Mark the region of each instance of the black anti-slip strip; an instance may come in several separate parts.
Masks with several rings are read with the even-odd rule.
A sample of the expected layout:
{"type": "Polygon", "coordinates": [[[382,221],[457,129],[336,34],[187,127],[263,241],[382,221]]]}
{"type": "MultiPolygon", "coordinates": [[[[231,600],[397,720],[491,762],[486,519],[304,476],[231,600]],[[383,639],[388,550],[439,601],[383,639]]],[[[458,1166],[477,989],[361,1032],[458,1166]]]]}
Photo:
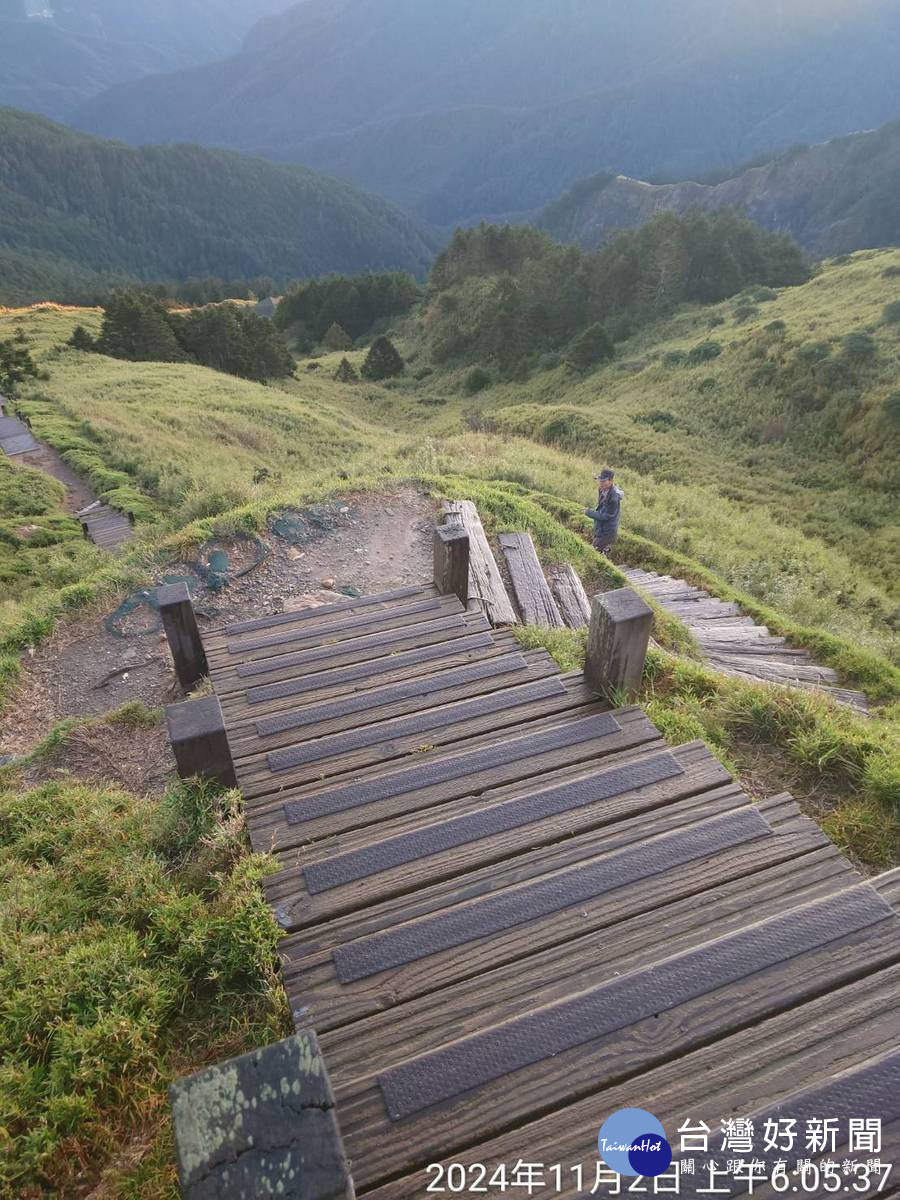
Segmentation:
{"type": "Polygon", "coordinates": [[[347,638],[353,637],[358,630],[389,620],[396,620],[441,609],[442,605],[439,596],[416,603],[360,617],[354,617],[304,629],[282,631],[244,642],[228,643],[227,650],[229,654],[237,654],[305,640],[338,638],[343,634],[347,638]]]}
{"type": "Polygon", "coordinates": [[[527,759],[548,751],[561,749],[621,731],[618,722],[607,712],[553,727],[525,737],[520,736],[449,758],[441,758],[404,767],[376,777],[329,789],[285,805],[285,816],[288,824],[296,824],[375,802],[527,759]]]}
{"type": "MultiPolygon", "coordinates": [[[[839,1152],[849,1143],[849,1119],[879,1118],[884,1131],[900,1118],[900,1049],[811,1088],[789,1095],[775,1107],[770,1106],[747,1114],[756,1129],[763,1129],[767,1120],[789,1120],[800,1130],[810,1121],[822,1119],[823,1113],[838,1121],[838,1133],[834,1151],[827,1157],[841,1159],[848,1156],[839,1152]]],[[[735,1171],[727,1169],[727,1161],[740,1161],[744,1155],[731,1149],[717,1153],[714,1145],[708,1160],[722,1173],[716,1188],[717,1194],[747,1194],[747,1177],[735,1178],[735,1171]]],[[[690,1197],[710,1193],[710,1175],[704,1154],[704,1170],[693,1175],[680,1173],[679,1195],[690,1197]]],[[[777,1139],[771,1148],[756,1145],[748,1157],[763,1164],[765,1177],[770,1179],[778,1159],[786,1156],[777,1139]]],[[[674,1162],[688,1156],[678,1154],[674,1162]]],[[[810,1157],[814,1162],[819,1155],[811,1153],[810,1157]]],[[[872,1179],[875,1187],[877,1176],[872,1179]]]]}
{"type": "Polygon", "coordinates": [[[310,864],[302,870],[309,894],[317,894],[384,871],[601,801],[683,774],[683,770],[671,753],[665,752],[644,759],[498,804],[488,808],[371,845],[359,850],[310,864]]]}
{"type": "Polygon", "coordinates": [[[422,589],[418,587],[410,587],[387,593],[344,600],[330,604],[315,606],[304,609],[276,614],[265,617],[227,625],[224,632],[229,635],[253,632],[276,626],[355,610],[375,604],[389,602],[407,598],[421,593],[422,589]]]}
{"type": "MultiPolygon", "coordinates": [[[[446,630],[463,629],[466,624],[461,614],[453,614],[416,625],[387,630],[332,644],[238,665],[237,674],[242,677],[250,677],[297,666],[304,667],[317,662],[350,654],[359,655],[371,649],[379,649],[389,654],[392,645],[409,641],[413,638],[446,630]]],[[[365,663],[358,663],[360,671],[364,671],[365,663]]]]}
{"type": "Polygon", "coordinates": [[[260,685],[247,689],[244,696],[248,704],[259,704],[346,683],[362,682],[379,675],[489,647],[494,643],[491,633],[486,630],[466,637],[438,643],[418,649],[315,673],[296,679],[273,684],[260,685]]]}
{"type": "Polygon", "coordinates": [[[625,975],[579,996],[476,1035],[396,1067],[378,1077],[390,1117],[398,1120],[514,1072],[628,1027],[823,946],[889,917],[896,919],[893,911],[868,884],[785,914],[650,967],[625,975]]]}
{"type": "Polygon", "coordinates": [[[277,772],[340,755],[355,750],[401,738],[413,737],[456,723],[515,708],[528,703],[566,695],[566,689],[559,676],[551,676],[525,685],[503,689],[446,707],[442,706],[393,720],[311,740],[300,745],[270,752],[266,757],[271,771],[277,772]]]}
{"type": "Polygon", "coordinates": [[[748,809],[714,819],[688,830],[677,832],[571,869],[546,876],[530,884],[478,900],[334,949],[333,958],[339,982],[347,983],[451,949],[486,936],[492,936],[674,868],[771,833],[770,826],[757,810],[748,809]]]}
{"type": "Polygon", "coordinates": [[[358,693],[308,707],[300,711],[287,712],[258,721],[256,728],[261,737],[351,715],[358,712],[388,705],[407,699],[423,698],[434,693],[526,669],[528,664],[522,654],[514,653],[487,659],[431,676],[403,681],[375,692],[358,693]]]}

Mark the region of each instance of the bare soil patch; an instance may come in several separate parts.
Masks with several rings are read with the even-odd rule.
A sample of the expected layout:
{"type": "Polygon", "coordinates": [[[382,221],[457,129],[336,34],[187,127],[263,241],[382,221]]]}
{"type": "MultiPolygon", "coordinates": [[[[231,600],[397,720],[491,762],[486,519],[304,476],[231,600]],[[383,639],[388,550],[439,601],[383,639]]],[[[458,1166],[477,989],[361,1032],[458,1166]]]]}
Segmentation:
{"type": "MultiPolygon", "coordinates": [[[[190,579],[201,630],[238,618],[248,618],[339,599],[344,595],[369,594],[430,580],[432,573],[432,532],[438,506],[425,491],[409,487],[390,494],[349,494],[334,502],[281,514],[258,539],[225,538],[203,548],[195,562],[173,562],[162,575],[190,579]]],[[[103,714],[136,699],[153,708],[180,698],[159,615],[152,605],[152,594],[159,579],[115,610],[85,612],[62,623],[47,641],[25,655],[23,680],[13,701],[0,717],[0,754],[24,754],[64,718],[103,714]]]]}

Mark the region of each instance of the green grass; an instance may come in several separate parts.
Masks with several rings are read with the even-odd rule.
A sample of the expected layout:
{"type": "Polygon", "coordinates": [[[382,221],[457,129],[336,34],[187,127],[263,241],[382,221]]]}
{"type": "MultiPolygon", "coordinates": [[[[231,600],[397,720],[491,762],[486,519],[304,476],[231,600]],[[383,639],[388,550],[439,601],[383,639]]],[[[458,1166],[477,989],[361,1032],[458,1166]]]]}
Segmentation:
{"type": "MultiPolygon", "coordinates": [[[[807,805],[834,842],[870,869],[882,870],[896,864],[900,855],[900,739],[897,722],[886,717],[869,720],[843,710],[815,694],[749,683],[719,675],[704,666],[663,650],[650,650],[639,701],[670,744],[679,745],[697,739],[703,740],[731,773],[738,774],[750,759],[749,748],[758,746],[776,754],[799,778],[796,794],[802,803],[806,794],[815,799],[807,805]]],[[[524,647],[544,646],[564,671],[583,668],[586,642],[582,631],[526,629],[515,632],[524,647]]]]}
{"type": "Polygon", "coordinates": [[[177,1196],[165,1094],[172,1077],[286,1035],[289,1022],[273,968],[278,932],[257,884],[269,864],[247,850],[236,794],[179,784],[157,799],[68,780],[25,789],[7,769],[0,778],[0,1107],[0,1197],[74,1196],[106,1164],[116,1181],[115,1195],[172,1200],[177,1196]]]}
{"type": "MultiPolygon", "coordinates": [[[[898,552],[888,521],[881,410],[893,377],[896,328],[880,325],[886,289],[880,272],[892,255],[863,254],[766,304],[737,325],[727,304],[713,312],[727,323],[709,334],[710,310],[688,309],[621,347],[620,362],[583,378],[558,367],[466,396],[465,369],[434,369],[424,356],[414,318],[397,332],[410,364],[404,377],[385,386],[336,384],[331,377],[342,354],[328,355],[281,387],[264,387],[195,367],[125,363],[59,349],[77,322],[96,330],[98,313],[54,308],[0,313],[0,338],[23,328],[47,378],[21,399],[36,427],[104,496],[136,511],[139,538],[115,560],[88,546],[63,512],[59,487],[0,461],[0,704],[14,689],[22,653],[78,608],[113,608],[116,598],[217,533],[262,531],[271,511],[415,480],[440,497],[474,499],[489,533],[529,529],[543,562],[572,562],[590,591],[622,585],[621,571],[591,548],[583,509],[594,497],[593,473],[608,460],[617,466],[627,496],[617,560],[681,576],[741,605],[757,619],[830,664],[884,707],[868,723],[811,695],[724,679],[702,665],[686,628],[658,608],[642,703],[672,745],[701,737],[732,771],[758,773],[757,758],[774,764],[771,793],[788,774],[798,797],[836,843],[873,869],[898,861],[898,671],[891,665],[897,600],[889,588],[898,552]],[[772,417],[773,393],[748,386],[753,338],[777,316],[797,343],[871,326],[880,355],[849,428],[826,437],[802,423],[775,441],[754,442],[754,430],[772,417]],[[711,336],[726,346],[720,357],[696,369],[666,364],[668,356],[711,336]],[[856,439],[861,455],[843,455],[840,438],[856,439]]],[[[271,975],[277,933],[257,885],[267,864],[247,852],[233,798],[179,785],[157,800],[70,779],[25,789],[8,768],[0,774],[0,1087],[6,1117],[0,1123],[0,1188],[12,1197],[63,1196],[107,1166],[110,1194],[137,1200],[174,1200],[176,1191],[164,1091],[172,1076],[285,1035],[284,1003],[271,975]]],[[[546,645],[565,671],[583,664],[584,633],[520,629],[523,646],[546,645]]],[[[72,726],[63,725],[37,751],[36,763],[62,745],[72,726]]],[[[115,721],[150,719],[146,714],[122,712],[115,721]]]]}

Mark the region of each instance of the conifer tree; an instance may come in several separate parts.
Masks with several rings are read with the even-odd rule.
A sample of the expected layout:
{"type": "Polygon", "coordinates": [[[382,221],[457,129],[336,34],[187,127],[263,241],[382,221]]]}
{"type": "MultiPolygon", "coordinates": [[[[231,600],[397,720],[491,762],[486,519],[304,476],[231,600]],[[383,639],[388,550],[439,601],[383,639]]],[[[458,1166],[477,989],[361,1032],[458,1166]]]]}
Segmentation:
{"type": "Polygon", "coordinates": [[[354,365],[350,362],[348,358],[344,357],[335,372],[334,379],[339,382],[350,383],[359,382],[359,375],[354,365]]]}
{"type": "Polygon", "coordinates": [[[67,343],[72,348],[83,351],[91,351],[96,349],[95,339],[91,335],[84,326],[79,324],[74,329],[67,343]]]}
{"type": "Polygon", "coordinates": [[[327,330],[323,337],[322,342],[323,346],[329,350],[333,351],[346,350],[352,348],[352,340],[342,326],[335,321],[327,330]]]}
{"type": "Polygon", "coordinates": [[[369,380],[377,381],[398,376],[404,371],[404,361],[390,339],[386,337],[379,337],[374,341],[364,362],[362,369],[362,375],[369,380]]]}

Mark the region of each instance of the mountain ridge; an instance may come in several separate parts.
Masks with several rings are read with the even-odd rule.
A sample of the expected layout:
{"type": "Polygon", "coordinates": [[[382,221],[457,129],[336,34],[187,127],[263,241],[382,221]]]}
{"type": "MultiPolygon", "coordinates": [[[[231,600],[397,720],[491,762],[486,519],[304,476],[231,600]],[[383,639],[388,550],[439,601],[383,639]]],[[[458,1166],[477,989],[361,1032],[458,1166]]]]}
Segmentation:
{"type": "Polygon", "coordinates": [[[204,149],[188,145],[134,148],[74,131],[32,114],[0,108],[0,265],[6,303],[59,297],[41,276],[58,269],[67,286],[104,291],[124,276],[145,281],[211,276],[234,280],[267,274],[280,281],[302,276],[393,267],[422,275],[433,254],[420,227],[386,201],[308,169],[247,158],[230,151],[204,149]],[[21,280],[30,260],[34,269],[21,280]]]}
{"type": "Polygon", "coordinates": [[[898,115],[894,75],[900,52],[900,11],[887,0],[803,0],[787,9],[776,0],[738,0],[725,18],[715,0],[695,0],[677,9],[658,0],[640,0],[626,9],[576,0],[450,0],[438,8],[411,0],[309,0],[254,26],[239,53],[224,61],[111,89],[80,108],[74,120],[81,128],[135,142],[192,140],[312,166],[362,183],[441,226],[541,208],[580,177],[612,166],[630,175],[686,174],[734,165],[755,155],[876,126],[898,115]]]}
{"type": "Polygon", "coordinates": [[[609,173],[581,181],[540,213],[536,224],[561,242],[574,242],[589,250],[602,244],[615,231],[638,226],[660,211],[683,212],[693,207],[708,211],[731,206],[769,230],[790,233],[809,251],[824,256],[900,243],[900,207],[895,200],[900,191],[900,119],[873,130],[836,138],[815,146],[796,147],[762,165],[753,166],[713,185],[691,180],[660,184],[609,173]]]}

